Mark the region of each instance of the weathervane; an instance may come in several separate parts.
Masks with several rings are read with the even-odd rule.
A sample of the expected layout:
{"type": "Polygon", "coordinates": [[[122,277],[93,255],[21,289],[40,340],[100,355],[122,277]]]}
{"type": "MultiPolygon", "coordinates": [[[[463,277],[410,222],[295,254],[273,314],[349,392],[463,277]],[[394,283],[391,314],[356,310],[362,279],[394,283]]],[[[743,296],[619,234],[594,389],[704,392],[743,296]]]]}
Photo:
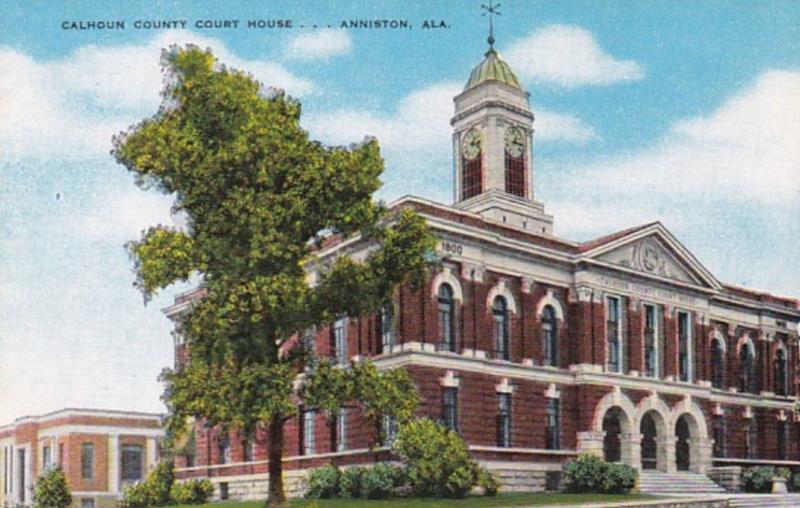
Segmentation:
{"type": "Polygon", "coordinates": [[[487,40],[490,46],[490,50],[492,50],[495,40],[493,36],[493,15],[501,15],[501,13],[497,10],[501,4],[493,4],[493,0],[489,0],[488,7],[486,4],[482,4],[481,7],[485,12],[482,13],[482,17],[483,16],[489,15],[489,36],[487,40]]]}

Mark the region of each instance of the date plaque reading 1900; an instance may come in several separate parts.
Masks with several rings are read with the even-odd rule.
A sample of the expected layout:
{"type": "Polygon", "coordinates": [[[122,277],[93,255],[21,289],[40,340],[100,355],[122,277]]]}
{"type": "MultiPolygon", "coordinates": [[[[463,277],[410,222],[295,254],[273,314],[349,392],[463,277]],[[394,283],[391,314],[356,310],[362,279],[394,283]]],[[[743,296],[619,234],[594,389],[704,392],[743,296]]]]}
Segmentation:
{"type": "Polygon", "coordinates": [[[442,242],[442,249],[446,254],[463,255],[463,247],[461,244],[444,240],[442,242]]]}

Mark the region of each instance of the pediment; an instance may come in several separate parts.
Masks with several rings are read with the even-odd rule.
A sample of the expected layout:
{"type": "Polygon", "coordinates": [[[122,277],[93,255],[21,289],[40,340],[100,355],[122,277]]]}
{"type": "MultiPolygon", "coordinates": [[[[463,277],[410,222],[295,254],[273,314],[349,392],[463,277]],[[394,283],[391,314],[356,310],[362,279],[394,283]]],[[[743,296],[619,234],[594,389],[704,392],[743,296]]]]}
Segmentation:
{"type": "Polygon", "coordinates": [[[623,246],[597,257],[599,260],[641,272],[692,284],[700,284],[698,278],[694,275],[668,252],[655,237],[651,236],[623,246]]]}
{"type": "Polygon", "coordinates": [[[641,230],[622,235],[610,241],[597,245],[585,253],[586,257],[597,261],[605,265],[615,266],[646,275],[675,281],[681,283],[711,289],[720,289],[721,285],[712,274],[658,222],[641,230]]]}

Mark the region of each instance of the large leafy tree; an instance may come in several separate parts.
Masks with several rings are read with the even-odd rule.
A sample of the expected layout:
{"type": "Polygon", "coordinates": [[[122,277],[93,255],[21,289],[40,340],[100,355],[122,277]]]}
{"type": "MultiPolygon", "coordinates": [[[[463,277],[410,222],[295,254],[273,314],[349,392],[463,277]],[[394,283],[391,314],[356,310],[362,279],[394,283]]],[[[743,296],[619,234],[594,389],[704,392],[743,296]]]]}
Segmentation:
{"type": "Polygon", "coordinates": [[[408,210],[392,214],[372,200],[383,166],[377,140],[369,139],[349,147],[327,147],[311,139],[300,125],[300,104],[279,91],[267,91],[249,75],[218,65],[211,52],[191,47],[166,50],[162,61],[166,74],[162,106],[157,114],[115,137],[114,157],[137,177],[137,184],[175,196],[175,211],[187,216],[187,228],[152,227],[129,246],[135,265],[138,287],[148,296],[173,283],[200,273],[206,292],[181,318],[178,325],[189,347],[188,363],[175,371],[166,371],[165,400],[171,411],[170,428],[177,432],[190,416],[251,434],[259,425],[267,428],[269,437],[269,505],[285,501],[281,476],[283,425],[297,410],[297,378],[306,379],[303,391],[308,403],[330,414],[347,401],[357,401],[371,414],[386,413],[408,419],[416,402],[413,387],[404,373],[380,373],[366,363],[338,373],[324,363],[309,371],[309,357],[286,343],[309,328],[325,325],[342,316],[364,316],[387,303],[398,284],[422,282],[434,242],[422,219],[408,210]],[[328,260],[316,255],[323,240],[331,235],[358,236],[369,246],[368,255],[355,260],[344,254],[328,260]]]}

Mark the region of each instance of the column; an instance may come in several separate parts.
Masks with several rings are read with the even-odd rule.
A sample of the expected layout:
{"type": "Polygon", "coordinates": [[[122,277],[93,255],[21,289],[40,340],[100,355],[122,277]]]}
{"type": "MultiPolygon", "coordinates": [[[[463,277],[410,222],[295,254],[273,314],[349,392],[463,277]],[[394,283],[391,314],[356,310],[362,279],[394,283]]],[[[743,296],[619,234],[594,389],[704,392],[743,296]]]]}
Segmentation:
{"type": "Polygon", "coordinates": [[[147,472],[151,471],[155,468],[158,459],[157,454],[157,442],[155,437],[148,437],[146,443],[146,458],[147,472]]]}
{"type": "Polygon", "coordinates": [[[658,469],[663,472],[670,473],[674,473],[677,471],[676,458],[676,448],[677,436],[666,436],[657,438],[657,457],[659,458],[658,465],[658,469]],[[666,460],[659,460],[663,457],[666,460]]]}
{"type": "Polygon", "coordinates": [[[711,440],[706,438],[691,438],[688,440],[690,448],[690,467],[691,471],[702,474],[705,474],[711,466],[711,459],[713,446],[711,440]]]}
{"type": "Polygon", "coordinates": [[[120,485],[119,478],[120,472],[119,453],[120,455],[119,439],[119,435],[110,435],[108,438],[108,490],[115,494],[120,494],[120,485]]]}
{"type": "Polygon", "coordinates": [[[577,449],[579,453],[594,455],[601,458],[604,458],[604,445],[605,431],[588,431],[586,432],[578,432],[577,437],[577,449]]]}
{"type": "Polygon", "coordinates": [[[622,462],[631,466],[637,469],[641,469],[641,442],[644,435],[638,432],[631,432],[629,433],[622,433],[620,437],[622,446],[621,451],[621,456],[622,462]]]}

